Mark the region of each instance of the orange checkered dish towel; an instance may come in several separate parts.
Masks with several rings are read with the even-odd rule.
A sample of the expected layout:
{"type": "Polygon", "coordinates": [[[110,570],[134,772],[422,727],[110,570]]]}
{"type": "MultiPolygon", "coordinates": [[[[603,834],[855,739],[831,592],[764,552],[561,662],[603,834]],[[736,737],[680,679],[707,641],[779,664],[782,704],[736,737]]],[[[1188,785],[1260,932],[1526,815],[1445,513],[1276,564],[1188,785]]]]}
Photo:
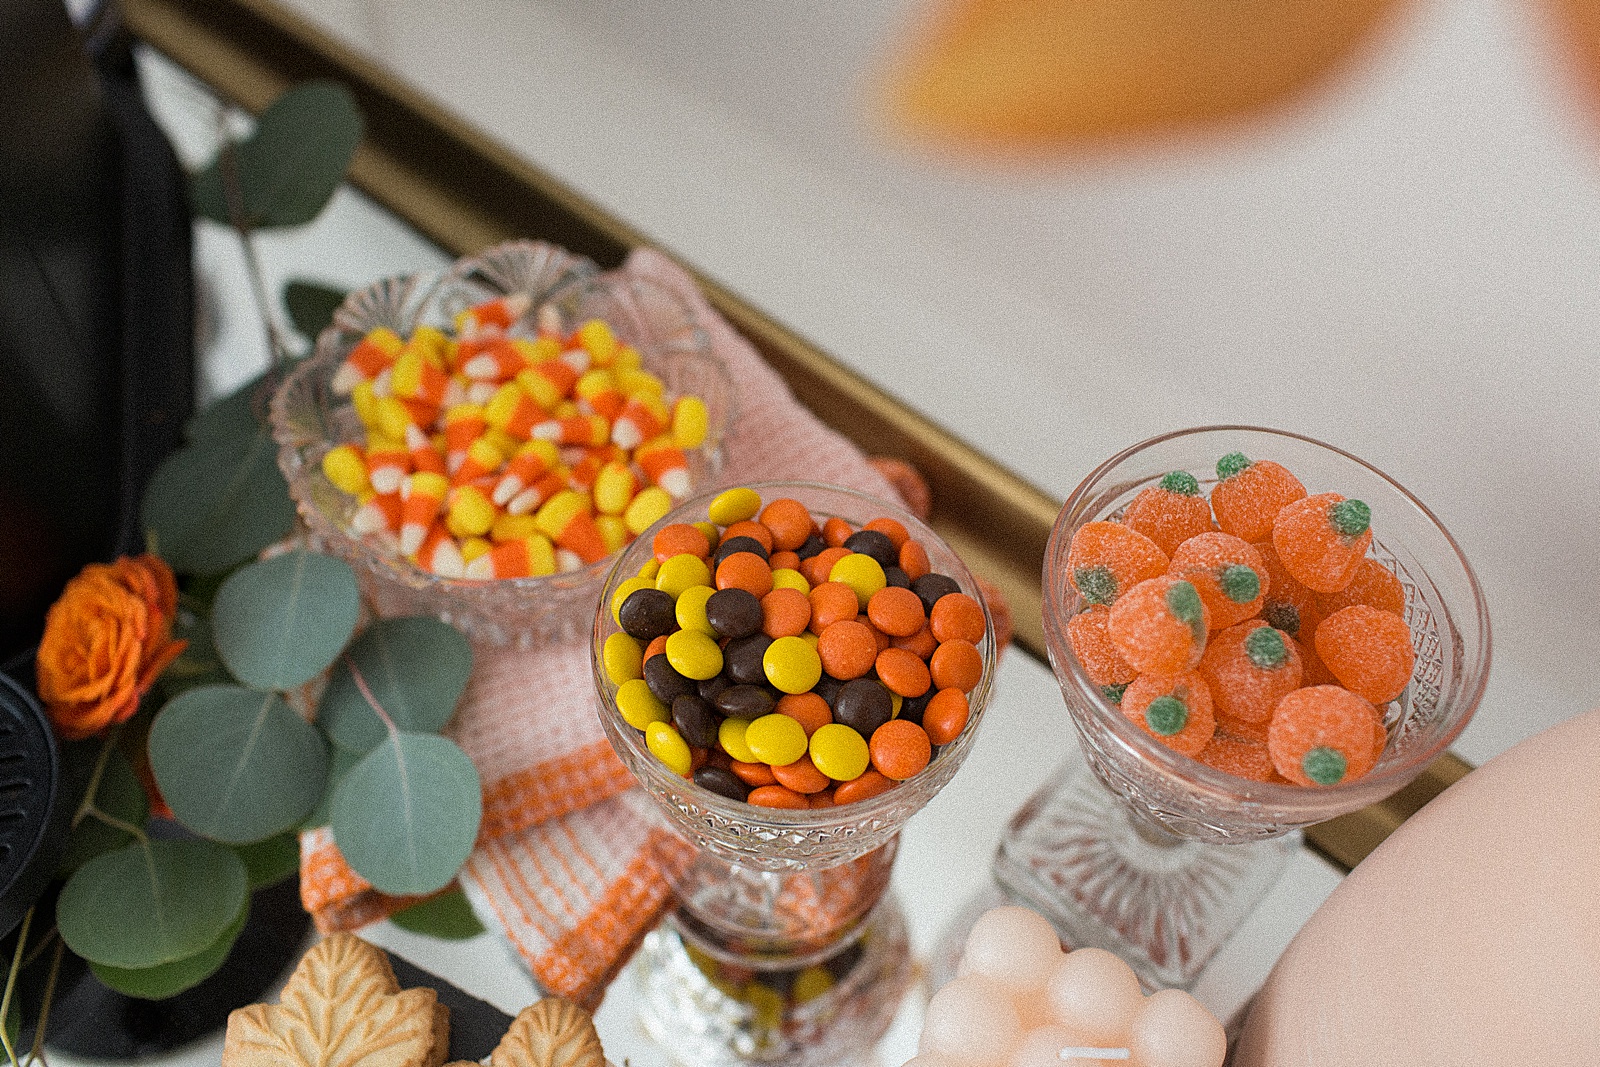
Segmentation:
{"type": "MultiPolygon", "coordinates": [[[[481,917],[498,925],[546,990],[592,1006],[670,902],[671,857],[688,861],[687,846],[665,825],[611,749],[600,728],[587,640],[527,650],[478,647],[472,676],[448,733],[474,761],[484,784],[484,816],[476,847],[460,876],[468,892],[493,912],[481,917]]],[[[722,484],[772,480],[810,480],[840,484],[891,500],[901,499],[882,472],[796,401],[781,379],[705,300],[687,274],[658,252],[641,248],[621,270],[666,285],[690,304],[736,382],[737,418],[725,439],[722,484]]],[[[323,932],[352,929],[387,916],[413,901],[382,896],[345,864],[325,827],[301,836],[302,900],[323,932]]]]}

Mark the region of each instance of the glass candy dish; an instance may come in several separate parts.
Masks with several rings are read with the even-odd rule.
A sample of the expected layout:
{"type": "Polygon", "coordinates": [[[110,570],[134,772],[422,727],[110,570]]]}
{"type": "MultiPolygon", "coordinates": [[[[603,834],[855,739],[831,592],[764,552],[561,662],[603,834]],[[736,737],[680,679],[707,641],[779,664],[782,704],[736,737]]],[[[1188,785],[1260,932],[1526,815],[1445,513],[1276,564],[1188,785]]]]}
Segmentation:
{"type": "MultiPolygon", "coordinates": [[[[883,794],[853,803],[815,810],[784,810],[754,806],[713,793],[672,772],[646,748],[642,735],[623,720],[600,655],[606,638],[619,631],[609,606],[618,587],[649,560],[655,530],[670,523],[705,521],[713,493],[686,502],[622,552],[601,596],[594,632],[595,672],[604,729],[613,746],[684,842],[661,862],[672,874],[678,909],[651,935],[634,963],[646,1029],[682,1063],[698,1065],[787,1064],[808,1067],[859,1062],[887,1028],[912,975],[904,919],[888,887],[900,830],[952,777],[970,750],[990,693],[996,649],[986,606],[982,680],[968,695],[971,713],[966,729],[918,774],[883,794]],[[819,971],[827,971],[826,991],[802,998],[796,991],[815,989],[819,971]]],[[[808,483],[753,484],[766,503],[785,496],[801,501],[820,522],[837,515],[857,527],[885,515],[900,522],[927,550],[933,571],[947,575],[982,604],[976,581],[959,559],[926,525],[898,507],[851,490],[808,483]]]]}
{"type": "Polygon", "coordinates": [[[1274,882],[1299,840],[1297,830],[1378,802],[1406,785],[1441,754],[1471,719],[1485,687],[1491,651],[1487,609],[1475,576],[1455,541],[1425,506],[1386,474],[1346,452],[1302,436],[1265,429],[1223,426],[1182,431],[1144,442],[1115,455],[1087,477],[1066,502],[1050,537],[1044,570],[1044,624],[1049,655],[1088,765],[1069,759],[1014,816],[998,850],[993,874],[1003,894],[1048,916],[1069,946],[1097,945],[1121,955],[1151,986],[1188,986],[1274,882]],[[1370,505],[1374,538],[1370,554],[1400,579],[1416,662],[1411,682],[1382,712],[1389,740],[1375,767],[1363,777],[1333,786],[1308,788],[1237,778],[1174,752],[1128,720],[1087,675],[1070,646],[1066,623],[1086,605],[1069,580],[1066,558],[1075,532],[1089,521],[1115,518],[1139,492],[1173,471],[1188,471],[1206,488],[1215,483],[1215,461],[1232,451],[1284,465],[1313,493],[1335,491],[1370,505]]]}
{"type": "Polygon", "coordinates": [[[734,391],[730,376],[688,307],[673,293],[658,284],[618,273],[600,274],[591,262],[541,242],[512,242],[461,261],[441,277],[412,276],[382,280],[349,295],[319,339],[314,354],[291,372],[272,400],[271,417],[282,471],[312,538],[355,565],[370,603],[382,615],[434,615],[454,624],[476,640],[520,646],[578,636],[589,626],[595,597],[612,561],[608,558],[572,571],[544,576],[483,581],[443,578],[405,559],[393,535],[357,536],[349,527],[358,502],[332,484],[322,471],[322,457],[337,444],[363,441],[364,431],[349,397],[335,394],[331,379],[355,345],[373,328],[386,327],[405,337],[424,323],[449,330],[456,314],[486,300],[520,293],[529,308],[510,328],[510,336],[533,336],[538,325],[567,334],[592,317],[606,320],[619,338],[640,350],[645,367],[664,382],[669,395],[697,395],[706,402],[710,428],[703,448],[689,451],[691,485],[708,485],[721,464],[721,436],[733,419],[734,391]]]}

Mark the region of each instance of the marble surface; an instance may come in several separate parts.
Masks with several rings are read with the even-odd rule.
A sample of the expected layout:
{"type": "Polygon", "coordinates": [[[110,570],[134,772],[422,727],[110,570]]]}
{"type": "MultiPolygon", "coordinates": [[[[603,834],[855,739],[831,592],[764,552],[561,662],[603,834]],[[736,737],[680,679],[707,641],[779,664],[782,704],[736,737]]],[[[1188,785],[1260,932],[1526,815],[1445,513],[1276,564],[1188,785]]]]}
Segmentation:
{"type": "MultiPolygon", "coordinates": [[[[890,0],[823,0],[807,5],[743,5],[691,0],[487,0],[445,8],[418,0],[292,0],[307,15],[912,405],[1059,498],[1108,453],[1165,429],[1205,422],[1250,421],[1311,433],[1371,460],[1413,490],[1454,533],[1480,573],[1495,627],[1495,663],[1486,700],[1456,749],[1474,763],[1600,702],[1589,659],[1600,625],[1580,591],[1600,580],[1596,535],[1600,298],[1600,139],[1574,95],[1531,1],[1415,0],[1378,43],[1330,84],[1262,123],[1202,141],[1078,159],[1027,173],[952,166],[886,146],[863,115],[872,68],[913,8],[890,0]]],[[[990,848],[950,849],[951,840],[994,842],[1007,817],[1072,747],[1056,685],[1044,666],[1017,654],[1004,661],[990,721],[963,773],[908,829],[895,881],[923,953],[959,903],[985,883],[990,848]]],[[[261,239],[267,273],[355,285],[382,274],[439,266],[444,257],[356,194],[345,192],[313,227],[261,239]]],[[[1338,876],[1306,852],[1194,990],[1224,1017],[1244,1002],[1338,876]]],[[[248,375],[263,349],[232,238],[202,223],[198,247],[215,321],[209,382],[220,390],[248,375]]],[[[497,939],[425,945],[385,924],[372,935],[509,1010],[523,1006],[532,989],[497,939]]],[[[152,96],[187,160],[204,158],[217,123],[198,86],[149,59],[152,96]]],[[[664,1062],[633,1024],[625,978],[599,1016],[610,1058],[643,1067],[664,1062]]],[[[909,1057],[919,1019],[911,1002],[879,1052],[884,1065],[909,1057]]],[[[216,1062],[209,1046],[172,1062],[216,1062]]]]}

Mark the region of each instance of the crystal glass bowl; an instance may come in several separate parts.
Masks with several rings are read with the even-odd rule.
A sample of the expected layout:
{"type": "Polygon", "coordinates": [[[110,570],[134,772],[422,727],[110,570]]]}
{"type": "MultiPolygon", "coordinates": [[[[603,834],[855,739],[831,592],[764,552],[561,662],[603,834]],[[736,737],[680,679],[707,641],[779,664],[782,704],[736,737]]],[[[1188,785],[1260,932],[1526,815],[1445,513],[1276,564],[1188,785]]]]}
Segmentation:
{"type": "Polygon", "coordinates": [[[1091,769],[1108,789],[1173,834],[1223,844],[1274,837],[1376,803],[1406,785],[1451,744],[1475,712],[1487,681],[1491,642],[1487,608],[1474,573],[1455,541],[1431,512],[1394,479],[1349,453],[1303,436],[1269,429],[1224,425],[1179,431],[1138,444],[1112,457],[1085,478],[1065,503],[1048,543],[1044,573],[1044,623],[1050,659],[1091,769]],[[1172,471],[1188,471],[1206,488],[1216,482],[1215,461],[1236,450],[1255,460],[1274,460],[1291,470],[1312,494],[1334,491],[1370,505],[1374,536],[1371,555],[1396,575],[1406,593],[1405,617],[1417,659],[1411,684],[1383,710],[1390,741],[1374,769],[1359,779],[1329,787],[1307,788],[1239,779],[1177,753],[1138,728],[1103,696],[1072,653],[1066,624],[1085,604],[1069,580],[1066,562],[1074,533],[1087,522],[1116,517],[1138,493],[1172,471]]]}
{"type": "MultiPolygon", "coordinates": [[[[601,703],[602,724],[615,750],[677,829],[697,845],[735,864],[775,872],[823,868],[845,863],[890,843],[908,818],[927,803],[950,780],[970,750],[991,690],[995,651],[994,631],[985,606],[986,632],[979,649],[985,665],[980,683],[968,696],[972,716],[960,738],[940,749],[927,768],[897,787],[867,800],[825,809],[796,811],[758,807],[717,795],[671,772],[646,748],[642,735],[624,722],[615,704],[616,686],[605,673],[600,655],[605,639],[618,630],[609,606],[617,587],[650,560],[654,531],[669,523],[706,521],[708,505],[718,494],[710,493],[691,499],[646,532],[620,554],[600,598],[594,626],[595,676],[601,703]]],[[[926,548],[934,572],[948,575],[980,603],[984,601],[972,574],[930,528],[899,507],[856,491],[812,483],[760,483],[751,485],[767,502],[784,496],[801,501],[820,522],[835,515],[857,527],[880,516],[897,519],[926,548]]]]}
{"type": "Polygon", "coordinates": [[[523,646],[581,635],[591,622],[594,599],[612,562],[609,558],[576,570],[547,576],[483,581],[442,578],[406,560],[393,536],[358,537],[349,527],[358,502],[331,484],[321,470],[322,457],[336,445],[364,440],[350,398],[333,392],[330,380],[351,350],[372,328],[387,327],[404,337],[425,323],[448,330],[456,313],[495,297],[520,293],[530,308],[511,328],[511,336],[531,336],[537,324],[567,332],[592,317],[606,320],[618,337],[640,349],[645,367],[662,379],[669,394],[701,396],[711,417],[705,446],[689,454],[691,485],[709,485],[720,467],[722,434],[733,418],[735,387],[689,308],[670,289],[620,273],[600,274],[591,262],[540,242],[513,242],[461,261],[441,277],[413,276],[383,280],[350,295],[319,338],[314,354],[291,372],[272,400],[271,415],[281,468],[312,538],[354,564],[375,610],[384,615],[436,614],[479,641],[523,646]]]}

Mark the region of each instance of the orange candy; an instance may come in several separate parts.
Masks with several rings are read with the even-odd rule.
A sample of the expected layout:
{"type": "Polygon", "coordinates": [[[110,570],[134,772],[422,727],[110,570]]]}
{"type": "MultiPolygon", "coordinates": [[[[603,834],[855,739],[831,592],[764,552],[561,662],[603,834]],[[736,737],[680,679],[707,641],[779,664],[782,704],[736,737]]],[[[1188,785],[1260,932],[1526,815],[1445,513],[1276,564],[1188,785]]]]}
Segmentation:
{"type": "Polygon", "coordinates": [[[1273,781],[1275,771],[1268,747],[1264,742],[1237,738],[1218,734],[1197,754],[1196,759],[1216,769],[1238,777],[1260,782],[1273,781]]]}
{"type": "Polygon", "coordinates": [[[874,730],[869,742],[871,765],[888,778],[903,781],[912,777],[926,767],[932,756],[932,744],[924,728],[907,720],[893,719],[874,730]]]}
{"type": "Polygon", "coordinates": [[[834,804],[841,805],[862,801],[886,792],[895,786],[895,782],[877,770],[869,768],[865,773],[850,781],[837,783],[833,791],[834,804]]]}
{"type": "MultiPolygon", "coordinates": [[[[877,653],[875,665],[879,679],[891,692],[907,698],[917,697],[927,692],[932,682],[933,667],[909,650],[891,647],[877,653]]],[[[955,686],[964,690],[971,686],[955,686]]]]}
{"type": "Polygon", "coordinates": [[[1186,471],[1174,471],[1163,477],[1159,483],[1140,492],[1124,511],[1123,521],[1126,526],[1148,537],[1170,556],[1188,538],[1215,530],[1210,505],[1200,493],[1197,480],[1186,471]]]}
{"type": "Polygon", "coordinates": [[[1162,576],[1148,579],[1133,586],[1111,606],[1107,629],[1113,644],[1126,662],[1140,672],[1172,677],[1197,666],[1203,652],[1209,620],[1205,604],[1192,584],[1182,579],[1162,576]]]}
{"type": "Polygon", "coordinates": [[[863,624],[854,620],[844,620],[829,625],[819,636],[817,651],[825,671],[835,679],[846,680],[862,677],[872,670],[878,655],[877,643],[871,631],[863,624]]]}
{"type": "Polygon", "coordinates": [[[736,588],[748,591],[759,599],[773,591],[773,581],[772,572],[766,561],[753,552],[735,552],[726,556],[716,568],[715,583],[718,590],[736,588]]]}
{"type": "Polygon", "coordinates": [[[1327,616],[1352,605],[1361,604],[1403,616],[1406,604],[1405,590],[1397,577],[1375,559],[1363,558],[1357,566],[1352,582],[1342,592],[1316,596],[1322,615],[1327,616]]]}
{"type": "Polygon", "coordinates": [[[928,616],[928,622],[935,638],[941,641],[960,639],[976,644],[982,640],[986,631],[987,623],[982,605],[974,597],[958,592],[945,595],[937,601],[928,616]]]}
{"type": "Polygon", "coordinates": [[[1211,695],[1203,678],[1196,671],[1187,671],[1174,678],[1145,674],[1135,679],[1124,692],[1120,707],[1123,714],[1150,735],[1181,754],[1194,757],[1204,749],[1216,732],[1211,695]]]}
{"type": "Polygon", "coordinates": [[[749,537],[759,542],[770,554],[773,549],[773,536],[770,530],[764,525],[758,522],[747,520],[729,525],[722,533],[721,541],[725,542],[733,538],[742,536],[749,537]]]}
{"type": "Polygon", "coordinates": [[[1302,675],[1300,652],[1293,640],[1260,619],[1254,619],[1212,634],[1198,668],[1208,684],[1217,714],[1252,723],[1266,723],[1280,699],[1300,686],[1302,675]]]}
{"type": "Polygon", "coordinates": [[[1229,716],[1217,711],[1214,702],[1213,708],[1218,734],[1242,740],[1250,740],[1265,744],[1268,739],[1270,727],[1270,718],[1259,722],[1251,722],[1229,716]]]}
{"type": "Polygon", "coordinates": [[[772,773],[777,783],[798,793],[807,795],[819,793],[826,789],[832,784],[832,780],[816,768],[808,755],[803,755],[798,760],[786,765],[771,767],[772,773]]]}
{"type": "MultiPolygon", "coordinates": [[[[886,586],[872,595],[867,606],[867,615],[878,629],[892,637],[911,637],[928,625],[928,617],[920,598],[909,589],[895,586],[886,586]]],[[[953,599],[955,595],[945,595],[935,607],[953,599]]],[[[978,639],[983,635],[980,628],[978,639]]]]}
{"type": "Polygon", "coordinates": [[[800,723],[808,738],[821,727],[833,721],[831,709],[826,700],[814,691],[795,694],[785,694],[779,698],[774,709],[777,713],[786,715],[800,723]]]}
{"type": "Polygon", "coordinates": [[[937,647],[938,642],[928,626],[924,625],[917,633],[907,637],[895,637],[891,639],[891,647],[901,648],[914,652],[917,656],[925,661],[930,658],[937,647]]]}
{"type": "Polygon", "coordinates": [[[806,631],[811,621],[812,605],[808,597],[797,589],[790,587],[776,588],[761,598],[763,617],[763,633],[775,640],[780,637],[797,636],[806,631]]]}
{"type": "Polygon", "coordinates": [[[1069,620],[1067,631],[1070,644],[1085,672],[1097,685],[1106,686],[1123,685],[1133,680],[1138,672],[1124,660],[1111,640],[1107,630],[1111,609],[1103,605],[1093,605],[1069,620]]]}
{"type": "Polygon", "coordinates": [[[772,767],[765,763],[757,762],[745,762],[734,760],[729,764],[732,772],[748,785],[755,787],[770,785],[776,782],[772,767]]]}
{"type": "Polygon", "coordinates": [[[1298,689],[1284,697],[1274,712],[1267,741],[1275,769],[1287,779],[1301,785],[1332,785],[1363,777],[1375,763],[1373,722],[1380,719],[1376,708],[1361,697],[1342,688],[1328,685],[1298,689]]]}
{"type": "Polygon", "coordinates": [[[1085,524],[1074,535],[1069,549],[1067,567],[1072,586],[1089,602],[1110,605],[1139,582],[1165,574],[1170,558],[1154,541],[1120,523],[1096,521],[1085,524]]]}
{"type": "Polygon", "coordinates": [[[812,616],[810,624],[811,631],[820,637],[821,633],[836,622],[855,620],[859,613],[859,601],[854,591],[847,585],[837,582],[825,582],[815,586],[811,591],[810,598],[812,616]]]}
{"type": "Polygon", "coordinates": [[[1305,648],[1309,648],[1317,623],[1322,617],[1317,595],[1292,576],[1284,567],[1271,540],[1253,543],[1263,562],[1267,587],[1260,614],[1265,621],[1294,638],[1305,648]]]}
{"type": "Polygon", "coordinates": [[[1220,530],[1249,542],[1261,541],[1271,536],[1276,517],[1282,508],[1307,496],[1307,491],[1295,476],[1281,465],[1271,461],[1252,462],[1241,453],[1231,453],[1217,462],[1218,482],[1211,493],[1211,506],[1220,530]]]}
{"type": "Polygon", "coordinates": [[[802,561],[800,569],[802,576],[815,587],[827,582],[833,565],[851,553],[842,547],[830,547],[810,558],[802,561]]]}
{"type": "Polygon", "coordinates": [[[908,540],[901,548],[899,554],[899,566],[912,581],[931,573],[931,562],[926,550],[917,540],[908,540]]]}
{"type": "Polygon", "coordinates": [[[1302,584],[1319,593],[1338,593],[1350,585],[1372,539],[1369,508],[1362,501],[1348,500],[1336,493],[1322,493],[1293,502],[1279,512],[1272,531],[1272,542],[1285,569],[1302,584]]]}
{"type": "Polygon", "coordinates": [[[690,554],[705,559],[710,553],[711,547],[705,534],[695,526],[685,523],[675,523],[662,528],[654,537],[652,545],[655,560],[661,564],[675,555],[690,554]]]}
{"type": "Polygon", "coordinates": [[[893,518],[885,517],[880,517],[867,522],[862,529],[880,532],[886,535],[897,552],[904,546],[909,539],[909,533],[903,524],[893,518]]]}
{"type": "Polygon", "coordinates": [[[838,517],[830,517],[823,525],[821,535],[826,545],[833,548],[841,547],[854,531],[848,522],[838,517]]]}
{"type": "Polygon", "coordinates": [[[1358,603],[1329,615],[1318,627],[1314,641],[1320,659],[1344,687],[1376,705],[1383,705],[1399,696],[1411,679],[1415,663],[1409,628],[1399,615],[1358,603]]]}
{"type": "Polygon", "coordinates": [[[953,742],[964,730],[970,717],[970,705],[963,691],[956,689],[943,689],[934,695],[924,710],[922,721],[922,726],[934,745],[943,745],[953,742]]]}
{"type": "Polygon", "coordinates": [[[939,643],[927,665],[933,687],[940,689],[952,688],[969,693],[981,680],[983,666],[981,654],[972,643],[959,639],[939,643]]]}
{"type": "Polygon", "coordinates": [[[1209,625],[1213,630],[1227,628],[1258,614],[1269,588],[1265,564],[1259,553],[1247,542],[1226,533],[1208,532],[1190,538],[1181,545],[1172,556],[1168,574],[1191,581],[1208,609],[1209,625]]]}
{"type": "Polygon", "coordinates": [[[811,534],[812,520],[809,510],[799,501],[789,498],[779,498],[768,503],[760,514],[760,521],[771,533],[771,544],[768,550],[794,550],[800,548],[811,534]]]}
{"type": "Polygon", "coordinates": [[[747,803],[757,806],[797,810],[811,808],[807,796],[781,785],[772,784],[753,788],[746,798],[747,803]]]}

